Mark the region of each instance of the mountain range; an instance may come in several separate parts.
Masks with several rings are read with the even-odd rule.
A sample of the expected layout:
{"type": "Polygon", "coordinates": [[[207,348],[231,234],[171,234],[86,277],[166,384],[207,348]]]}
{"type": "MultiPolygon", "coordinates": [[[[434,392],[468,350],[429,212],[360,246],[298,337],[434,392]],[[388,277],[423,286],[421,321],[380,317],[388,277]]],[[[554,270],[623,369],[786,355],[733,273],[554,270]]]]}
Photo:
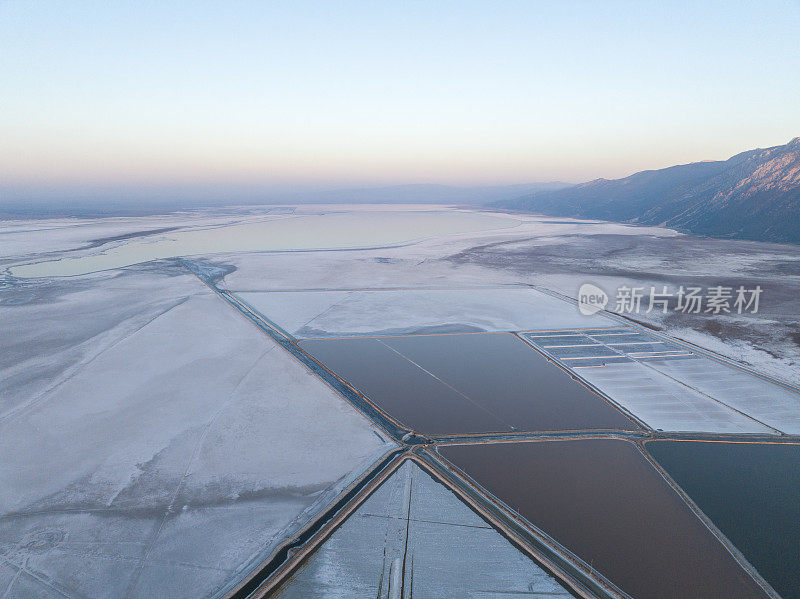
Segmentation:
{"type": "Polygon", "coordinates": [[[494,205],[509,209],[551,215],[606,220],[668,227],[697,235],[779,242],[800,243],[800,136],[784,145],[743,152],[723,161],[706,161],[641,172],[616,180],[599,179],[565,188],[526,194],[513,200],[499,202],[494,205]]]}
{"type": "Polygon", "coordinates": [[[72,216],[95,217],[122,215],[128,216],[160,213],[197,208],[283,204],[291,205],[315,203],[336,204],[354,204],[371,203],[485,205],[535,193],[547,192],[568,187],[573,184],[556,181],[543,181],[516,185],[464,186],[433,184],[409,184],[392,186],[327,188],[311,187],[304,189],[291,186],[245,185],[190,185],[158,186],[138,185],[126,187],[102,186],[77,188],[4,186],[0,183],[0,218],[31,218],[72,216]]]}

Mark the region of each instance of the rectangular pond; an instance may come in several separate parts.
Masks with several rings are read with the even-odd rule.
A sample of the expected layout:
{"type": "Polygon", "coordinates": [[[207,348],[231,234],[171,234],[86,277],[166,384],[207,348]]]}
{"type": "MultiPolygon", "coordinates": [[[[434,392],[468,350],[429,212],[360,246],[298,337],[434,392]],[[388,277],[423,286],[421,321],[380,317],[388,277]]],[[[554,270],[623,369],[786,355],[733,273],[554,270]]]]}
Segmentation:
{"type": "Polygon", "coordinates": [[[428,597],[540,597],[568,599],[572,596],[557,580],[514,546],[483,519],[458,499],[455,494],[411,461],[406,461],[334,531],[273,595],[277,599],[306,599],[312,597],[428,597]]]}
{"type": "Polygon", "coordinates": [[[645,443],[646,449],[717,526],[737,547],[784,599],[800,599],[800,444],[701,442],[659,440],[645,443]]]}
{"type": "Polygon", "coordinates": [[[408,289],[381,289],[260,292],[237,291],[237,296],[294,337],[300,339],[365,336],[381,336],[411,334],[516,331],[547,328],[586,327],[616,327],[618,322],[602,315],[583,316],[574,304],[527,287],[516,288],[408,289]]]}
{"type": "Polygon", "coordinates": [[[537,331],[524,334],[526,340],[576,374],[653,428],[668,431],[777,434],[778,429],[784,432],[796,432],[800,421],[800,394],[739,369],[718,362],[678,344],[634,328],[619,328],[614,330],[590,329],[566,331],[537,331]]]}
{"type": "Polygon", "coordinates": [[[632,442],[616,439],[588,439],[442,446],[439,452],[484,488],[556,540],[633,597],[672,599],[676,597],[708,598],[733,597],[766,597],[764,592],[649,462],[632,442]]]}
{"type": "Polygon", "coordinates": [[[524,431],[556,431],[586,429],[638,430],[637,425],[600,396],[581,384],[511,333],[486,333],[347,339],[309,340],[299,342],[301,347],[360,391],[383,410],[410,428],[428,435],[524,431]]]}

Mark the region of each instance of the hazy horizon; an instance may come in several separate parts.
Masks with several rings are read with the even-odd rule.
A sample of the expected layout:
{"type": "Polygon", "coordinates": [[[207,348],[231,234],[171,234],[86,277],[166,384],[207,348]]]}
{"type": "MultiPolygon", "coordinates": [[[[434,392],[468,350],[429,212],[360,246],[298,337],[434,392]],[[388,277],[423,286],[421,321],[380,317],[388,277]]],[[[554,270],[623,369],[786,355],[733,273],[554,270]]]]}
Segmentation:
{"type": "Polygon", "coordinates": [[[257,196],[263,201],[324,190],[432,184],[464,187],[518,185],[547,181],[578,182],[705,160],[723,160],[744,150],[783,144],[800,132],[796,98],[800,96],[800,47],[796,44],[800,4],[791,0],[756,3],[544,3],[513,2],[382,5],[354,2],[331,6],[303,2],[290,5],[251,3],[193,5],[190,13],[176,3],[138,4],[0,3],[0,79],[4,92],[0,122],[0,190],[8,201],[75,201],[111,194],[133,201],[227,196],[232,202],[257,196]]]}

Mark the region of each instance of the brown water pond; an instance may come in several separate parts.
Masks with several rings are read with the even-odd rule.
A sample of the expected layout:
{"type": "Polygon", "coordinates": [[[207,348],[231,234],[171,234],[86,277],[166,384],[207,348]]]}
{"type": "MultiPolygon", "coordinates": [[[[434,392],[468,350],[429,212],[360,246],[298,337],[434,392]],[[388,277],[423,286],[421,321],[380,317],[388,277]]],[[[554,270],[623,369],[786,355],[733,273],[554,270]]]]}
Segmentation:
{"type": "Polygon", "coordinates": [[[444,446],[439,452],[487,490],[599,571],[624,591],[637,598],[676,598],[764,597],[765,593],[631,442],[609,438],[444,446]]]}
{"type": "Polygon", "coordinates": [[[355,387],[386,412],[412,429],[429,435],[469,433],[527,431],[555,431],[589,429],[637,430],[637,425],[601,397],[573,378],[513,334],[507,333],[483,333],[371,338],[310,340],[299,342],[302,348],[355,387]]]}

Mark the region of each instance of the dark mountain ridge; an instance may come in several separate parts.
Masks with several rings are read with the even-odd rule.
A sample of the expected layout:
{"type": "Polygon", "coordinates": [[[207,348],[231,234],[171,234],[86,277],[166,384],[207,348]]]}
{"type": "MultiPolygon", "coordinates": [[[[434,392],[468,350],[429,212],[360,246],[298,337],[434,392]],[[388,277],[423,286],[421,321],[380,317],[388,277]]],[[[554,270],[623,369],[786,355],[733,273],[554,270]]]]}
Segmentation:
{"type": "Polygon", "coordinates": [[[565,216],[664,226],[701,235],[778,242],[800,243],[800,136],[785,145],[747,151],[723,161],[700,162],[640,172],[618,180],[599,179],[559,190],[539,192],[496,204],[505,208],[557,216],[565,216]]]}

